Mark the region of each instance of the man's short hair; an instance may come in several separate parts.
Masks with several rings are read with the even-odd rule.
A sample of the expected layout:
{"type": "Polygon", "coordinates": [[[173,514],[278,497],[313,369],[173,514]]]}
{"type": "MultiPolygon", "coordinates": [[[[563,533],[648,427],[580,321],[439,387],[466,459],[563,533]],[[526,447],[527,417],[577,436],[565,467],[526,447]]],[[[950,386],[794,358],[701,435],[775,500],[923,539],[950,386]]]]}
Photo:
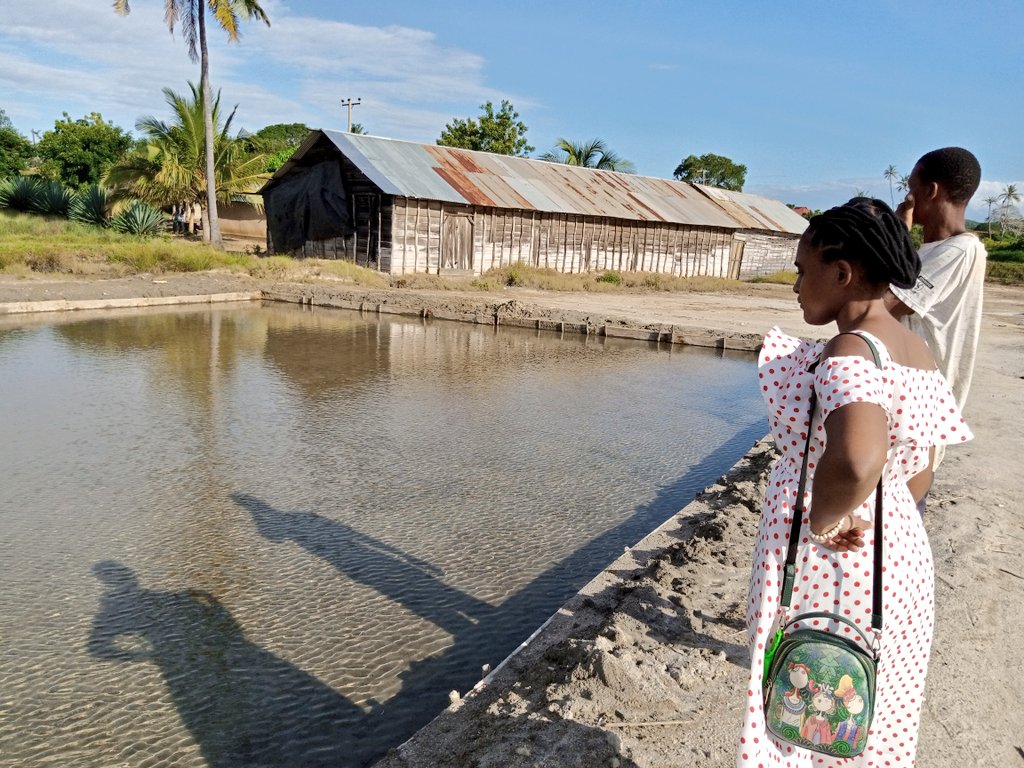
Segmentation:
{"type": "Polygon", "coordinates": [[[925,183],[935,182],[945,190],[951,201],[965,205],[978,189],[981,178],[980,164],[975,156],[968,150],[957,147],[947,147],[928,152],[920,158],[917,164],[921,181],[925,183]]]}

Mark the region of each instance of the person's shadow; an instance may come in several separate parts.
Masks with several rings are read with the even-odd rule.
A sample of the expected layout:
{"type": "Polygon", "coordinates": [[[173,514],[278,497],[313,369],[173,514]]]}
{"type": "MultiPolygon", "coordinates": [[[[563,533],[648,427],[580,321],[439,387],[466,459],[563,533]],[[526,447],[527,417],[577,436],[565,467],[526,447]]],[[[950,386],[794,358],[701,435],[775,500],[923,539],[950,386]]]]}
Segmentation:
{"type": "Polygon", "coordinates": [[[142,588],[133,570],[115,561],[97,563],[92,570],[106,588],[88,643],[88,652],[95,658],[116,662],[149,661],[159,669],[178,711],[211,768],[257,768],[261,766],[336,766],[361,743],[368,715],[329,686],[248,640],[230,612],[209,593],[195,590],[164,592],[142,588]]]}
{"type": "Polygon", "coordinates": [[[352,580],[366,585],[455,636],[467,631],[492,618],[497,611],[493,606],[446,584],[441,578],[441,570],[435,566],[386,543],[362,533],[342,523],[310,511],[282,511],[250,495],[235,493],[232,498],[251,515],[259,533],[271,542],[293,541],[352,580]]]}

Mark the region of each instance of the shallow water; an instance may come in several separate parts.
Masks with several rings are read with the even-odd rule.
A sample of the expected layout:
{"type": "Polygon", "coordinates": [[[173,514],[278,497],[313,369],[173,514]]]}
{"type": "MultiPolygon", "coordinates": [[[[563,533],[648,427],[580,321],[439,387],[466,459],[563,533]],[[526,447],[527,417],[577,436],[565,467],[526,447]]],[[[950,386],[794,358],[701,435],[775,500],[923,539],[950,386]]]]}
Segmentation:
{"type": "Polygon", "coordinates": [[[751,357],[625,341],[271,305],[38,318],[0,325],[0,564],[0,763],[23,766],[361,766],[404,740],[445,706],[449,689],[466,690],[479,678],[482,663],[497,664],[585,582],[732,464],[766,430],[751,357]]]}

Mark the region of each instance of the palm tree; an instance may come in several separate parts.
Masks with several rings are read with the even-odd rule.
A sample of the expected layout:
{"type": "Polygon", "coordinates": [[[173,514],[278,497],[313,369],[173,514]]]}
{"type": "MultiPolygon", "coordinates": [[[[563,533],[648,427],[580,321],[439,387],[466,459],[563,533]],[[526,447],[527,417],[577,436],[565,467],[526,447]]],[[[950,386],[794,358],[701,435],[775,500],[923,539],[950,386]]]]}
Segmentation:
{"type": "Polygon", "coordinates": [[[545,161],[598,169],[628,173],[634,172],[634,164],[611,151],[601,139],[593,139],[587,142],[577,144],[565,138],[560,138],[554,149],[541,155],[539,159],[545,161]]]}
{"type": "Polygon", "coordinates": [[[222,202],[243,198],[255,192],[268,177],[265,172],[266,156],[247,153],[244,142],[232,139],[229,134],[235,111],[230,112],[221,127],[220,93],[214,98],[211,109],[211,119],[216,128],[213,157],[214,163],[213,185],[208,184],[208,171],[206,166],[204,106],[199,86],[190,82],[191,97],[179,95],[169,88],[162,89],[174,119],[170,124],[151,116],[140,118],[135,127],[145,138],[145,144],[113,167],[103,181],[116,190],[115,198],[132,197],[162,207],[180,204],[199,204],[203,211],[204,230],[210,227],[208,201],[211,197],[222,202]]]}
{"type": "Polygon", "coordinates": [[[901,178],[899,173],[894,165],[890,164],[884,172],[883,177],[889,181],[891,205],[895,209],[893,186],[894,179],[899,179],[901,178]]]}
{"type": "Polygon", "coordinates": [[[896,191],[907,192],[909,189],[909,175],[901,175],[897,181],[896,186],[896,191]]]}
{"type": "MultiPolygon", "coordinates": [[[[205,14],[207,8],[227,34],[230,43],[238,40],[240,31],[240,17],[261,20],[270,25],[269,19],[257,0],[164,0],[165,12],[164,19],[173,34],[175,24],[179,22],[193,63],[199,61],[201,68],[201,86],[204,124],[206,178],[215,177],[214,136],[205,14]]],[[[204,228],[204,236],[218,248],[222,246],[214,185],[207,185],[207,209],[210,223],[208,233],[204,228]]],[[[129,0],[114,0],[113,7],[118,14],[127,15],[130,11],[129,0]]]]}
{"type": "Polygon", "coordinates": [[[983,198],[983,202],[987,204],[988,212],[987,218],[988,230],[988,235],[991,239],[992,210],[992,206],[999,201],[999,197],[995,195],[983,198]]]}
{"type": "Polygon", "coordinates": [[[1001,203],[1000,215],[1001,223],[1001,229],[1005,229],[1007,221],[1012,208],[1016,206],[1022,199],[1022,195],[1015,184],[1009,184],[1004,189],[1002,193],[998,195],[998,199],[1001,203]]]}

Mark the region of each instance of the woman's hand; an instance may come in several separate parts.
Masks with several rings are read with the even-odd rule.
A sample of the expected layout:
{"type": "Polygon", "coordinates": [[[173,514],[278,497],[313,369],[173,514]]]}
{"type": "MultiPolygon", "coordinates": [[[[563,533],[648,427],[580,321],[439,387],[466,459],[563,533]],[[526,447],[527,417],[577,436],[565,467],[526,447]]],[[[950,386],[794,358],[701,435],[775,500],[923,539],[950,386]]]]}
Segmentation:
{"type": "Polygon", "coordinates": [[[826,547],[840,552],[849,551],[856,551],[862,548],[864,544],[864,533],[868,524],[860,519],[848,514],[840,522],[840,529],[836,534],[822,542],[814,542],[820,547],[826,547]]]}

